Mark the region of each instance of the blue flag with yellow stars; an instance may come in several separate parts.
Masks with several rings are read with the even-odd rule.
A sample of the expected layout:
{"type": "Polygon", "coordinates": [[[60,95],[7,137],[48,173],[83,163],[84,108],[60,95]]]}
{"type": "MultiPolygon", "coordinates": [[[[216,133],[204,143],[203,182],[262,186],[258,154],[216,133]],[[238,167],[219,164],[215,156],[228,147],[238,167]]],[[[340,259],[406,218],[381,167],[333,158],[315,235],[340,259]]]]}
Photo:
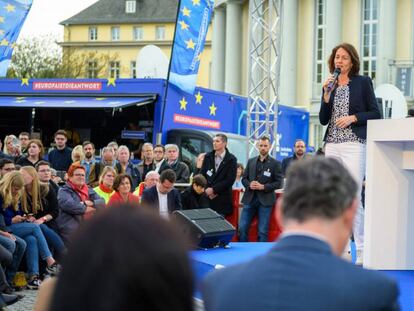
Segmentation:
{"type": "Polygon", "coordinates": [[[32,4],[32,0],[0,0],[0,77],[6,76],[7,72],[12,56],[14,46],[24,22],[30,9],[32,4]]]}
{"type": "Polygon", "coordinates": [[[177,86],[182,90],[190,94],[194,93],[201,54],[204,48],[205,41],[212,14],[214,4],[214,0],[181,0],[177,20],[175,31],[175,39],[173,45],[173,51],[171,61],[171,66],[169,78],[169,82],[177,86]]]}

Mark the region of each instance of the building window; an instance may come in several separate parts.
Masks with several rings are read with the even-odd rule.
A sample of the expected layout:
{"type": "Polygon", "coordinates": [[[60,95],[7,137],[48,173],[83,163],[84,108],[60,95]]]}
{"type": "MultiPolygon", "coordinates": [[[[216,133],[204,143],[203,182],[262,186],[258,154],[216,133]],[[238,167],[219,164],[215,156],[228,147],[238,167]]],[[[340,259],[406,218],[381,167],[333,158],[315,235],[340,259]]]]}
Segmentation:
{"type": "Polygon", "coordinates": [[[131,61],[130,66],[131,78],[134,78],[134,80],[137,76],[136,67],[136,61],[131,61]]]}
{"type": "Polygon", "coordinates": [[[96,41],[98,38],[98,31],[97,27],[89,27],[89,40],[92,41],[96,41]]]}
{"type": "Polygon", "coordinates": [[[128,0],[126,1],[125,12],[128,13],[135,13],[136,11],[136,0],[128,0]]]}
{"type": "Polygon", "coordinates": [[[377,47],[378,25],[378,0],[363,0],[363,11],[362,34],[362,69],[363,75],[369,76],[374,80],[376,76],[377,54],[377,47]]]}
{"type": "Polygon", "coordinates": [[[164,40],[165,38],[165,26],[156,26],[156,40],[164,40]]]}
{"type": "Polygon", "coordinates": [[[92,61],[88,61],[87,66],[87,77],[91,79],[93,78],[97,78],[98,76],[98,65],[97,61],[93,60],[92,61]]]}
{"type": "Polygon", "coordinates": [[[114,78],[119,79],[120,75],[120,62],[118,61],[111,61],[110,64],[110,78],[114,78]]]}
{"type": "Polygon", "coordinates": [[[133,27],[133,39],[136,40],[143,40],[144,33],[143,32],[143,28],[140,26],[135,26],[137,27],[133,27]]]}
{"type": "Polygon", "coordinates": [[[120,39],[120,27],[116,26],[117,27],[111,27],[111,40],[114,41],[119,41],[120,39]]]}
{"type": "Polygon", "coordinates": [[[315,48],[315,57],[314,80],[316,83],[316,90],[315,94],[320,94],[323,81],[327,70],[326,66],[325,51],[326,23],[326,0],[316,0],[316,21],[315,25],[316,29],[315,48]]]}

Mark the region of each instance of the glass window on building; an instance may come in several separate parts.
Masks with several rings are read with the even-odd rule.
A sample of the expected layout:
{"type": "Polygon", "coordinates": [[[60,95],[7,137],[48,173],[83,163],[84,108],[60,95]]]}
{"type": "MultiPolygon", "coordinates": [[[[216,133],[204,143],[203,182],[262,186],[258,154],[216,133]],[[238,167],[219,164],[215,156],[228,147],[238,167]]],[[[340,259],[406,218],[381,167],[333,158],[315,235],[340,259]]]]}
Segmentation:
{"type": "Polygon", "coordinates": [[[87,62],[87,77],[91,79],[93,78],[97,78],[98,76],[98,64],[96,60],[92,60],[87,62]]]}
{"type": "Polygon", "coordinates": [[[118,61],[111,61],[110,64],[109,71],[110,69],[109,75],[110,73],[110,78],[114,78],[119,79],[120,75],[120,62],[118,61]]]}
{"type": "Polygon", "coordinates": [[[315,52],[314,59],[315,57],[314,78],[315,83],[314,86],[314,97],[318,97],[320,94],[325,75],[326,75],[327,69],[325,54],[325,48],[326,26],[326,0],[316,0],[316,12],[315,31],[316,35],[315,42],[315,52]]]}
{"type": "Polygon", "coordinates": [[[135,13],[136,11],[136,0],[128,0],[124,3],[126,4],[125,8],[125,12],[128,13],[135,13]]]}
{"type": "Polygon", "coordinates": [[[119,41],[120,39],[120,27],[118,26],[114,26],[116,27],[111,27],[111,40],[114,41],[119,41]]]}
{"type": "Polygon", "coordinates": [[[96,41],[98,38],[98,31],[97,27],[89,27],[89,40],[92,41],[96,41]]]}
{"type": "Polygon", "coordinates": [[[378,23],[378,0],[363,0],[362,25],[362,49],[361,53],[362,57],[362,74],[369,76],[375,81],[376,74],[377,50],[378,23]]]}
{"type": "Polygon", "coordinates": [[[133,39],[136,40],[143,40],[144,35],[143,28],[140,26],[137,26],[133,27],[133,39]]]}
{"type": "Polygon", "coordinates": [[[165,38],[165,26],[156,26],[156,40],[164,40],[165,38]]]}
{"type": "Polygon", "coordinates": [[[136,68],[136,61],[131,61],[130,66],[131,78],[134,78],[135,79],[137,75],[136,68]]]}

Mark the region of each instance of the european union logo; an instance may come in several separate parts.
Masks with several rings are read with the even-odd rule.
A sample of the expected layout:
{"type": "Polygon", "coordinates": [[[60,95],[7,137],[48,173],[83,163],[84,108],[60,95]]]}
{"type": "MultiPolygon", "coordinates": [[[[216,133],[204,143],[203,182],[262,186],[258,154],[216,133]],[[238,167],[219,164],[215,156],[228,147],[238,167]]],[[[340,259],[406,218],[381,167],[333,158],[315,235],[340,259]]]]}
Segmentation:
{"type": "Polygon", "coordinates": [[[14,46],[24,22],[30,9],[32,4],[32,0],[0,0],[0,77],[6,76],[12,55],[14,46]]]}
{"type": "Polygon", "coordinates": [[[175,32],[175,39],[173,45],[173,50],[171,62],[171,67],[168,81],[177,86],[184,91],[191,94],[194,93],[201,55],[204,48],[205,41],[214,5],[214,0],[181,0],[175,32]]]}

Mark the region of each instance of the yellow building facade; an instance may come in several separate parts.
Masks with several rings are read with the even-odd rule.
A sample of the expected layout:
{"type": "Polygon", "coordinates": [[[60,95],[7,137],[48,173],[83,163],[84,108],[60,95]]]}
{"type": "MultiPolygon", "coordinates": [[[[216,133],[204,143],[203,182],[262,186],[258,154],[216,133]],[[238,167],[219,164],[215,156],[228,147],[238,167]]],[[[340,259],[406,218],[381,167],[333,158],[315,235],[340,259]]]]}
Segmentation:
{"type": "MultiPolygon", "coordinates": [[[[165,16],[157,16],[151,17],[151,10],[154,5],[150,0],[124,1],[115,1],[101,0],[90,7],[61,23],[64,27],[64,33],[63,42],[58,43],[63,47],[63,55],[83,59],[88,55],[83,63],[84,68],[80,78],[136,78],[140,74],[137,70],[136,59],[142,48],[148,45],[158,46],[169,61],[170,57],[175,27],[175,18],[178,2],[174,0],[157,0],[159,6],[165,2],[165,8],[163,12],[165,16]],[[137,11],[128,15],[127,11],[128,3],[134,3],[137,11]],[[139,6],[148,6],[146,12],[150,16],[141,16],[145,13],[138,12],[139,6]],[[115,13],[110,14],[110,10],[114,10],[113,5],[119,6],[115,13]],[[96,18],[95,15],[103,16],[110,15],[110,18],[96,18]]],[[[209,29],[204,50],[201,56],[197,85],[208,88],[210,84],[211,46],[211,32],[209,29]]]]}

